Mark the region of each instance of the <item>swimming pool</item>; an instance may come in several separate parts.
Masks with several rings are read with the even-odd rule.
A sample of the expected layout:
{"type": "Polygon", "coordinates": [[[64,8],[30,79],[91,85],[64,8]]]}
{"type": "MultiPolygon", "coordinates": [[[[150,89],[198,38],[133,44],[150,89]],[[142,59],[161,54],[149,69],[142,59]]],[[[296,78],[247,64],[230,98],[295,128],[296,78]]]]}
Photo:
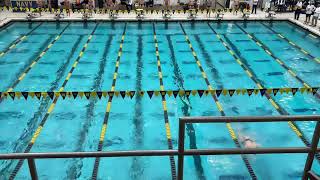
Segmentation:
{"type": "MultiPolygon", "coordinates": [[[[53,91],[119,91],[134,90],[138,91],[186,89],[190,90],[211,89],[266,88],[297,87],[307,86],[319,88],[320,76],[319,56],[320,38],[287,21],[263,22],[258,21],[242,23],[229,21],[220,23],[203,21],[199,22],[90,22],[60,22],[59,24],[51,22],[14,22],[0,31],[0,91],[36,91],[40,92],[53,91]]],[[[178,125],[179,116],[217,116],[272,115],[292,115],[319,114],[320,110],[319,96],[310,94],[279,94],[275,96],[242,95],[226,96],[191,96],[187,98],[168,96],[136,96],[132,98],[108,97],[100,99],[72,98],[60,99],[38,98],[3,99],[0,104],[0,153],[25,152],[114,151],[119,150],[177,149],[178,125]]],[[[36,163],[40,179],[88,179],[95,175],[99,179],[170,179],[176,165],[177,157],[131,157],[129,158],[100,158],[36,160],[36,163]]],[[[231,138],[229,131],[234,131],[236,135],[249,136],[262,147],[290,147],[303,146],[310,141],[314,126],[313,122],[269,123],[195,124],[186,126],[186,148],[234,148],[242,144],[231,138]],[[293,127],[299,128],[304,137],[298,136],[293,127]]],[[[254,155],[246,156],[248,164],[239,155],[186,157],[184,179],[250,179],[253,175],[261,179],[301,179],[306,155],[302,154],[280,155],[254,155]],[[254,170],[249,172],[248,166],[254,170]]],[[[19,179],[26,179],[30,177],[26,162],[22,164],[18,160],[0,161],[0,179],[12,177],[19,179]]],[[[314,172],[319,172],[319,161],[315,160],[313,168],[314,172]]]]}

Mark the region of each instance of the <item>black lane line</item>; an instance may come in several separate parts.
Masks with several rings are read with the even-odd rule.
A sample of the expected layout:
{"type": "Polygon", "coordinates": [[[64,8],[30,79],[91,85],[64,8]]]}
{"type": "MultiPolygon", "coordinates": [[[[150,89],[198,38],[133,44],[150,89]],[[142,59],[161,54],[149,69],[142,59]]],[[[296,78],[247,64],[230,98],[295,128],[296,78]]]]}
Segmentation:
{"type": "Polygon", "coordinates": [[[318,62],[317,60],[315,56],[314,56],[310,53],[305,50],[301,47],[299,46],[295,43],[294,43],[281,33],[280,33],[276,31],[271,27],[266,25],[265,23],[261,22],[260,22],[262,25],[271,31],[275,34],[279,36],[280,38],[284,40],[288,43],[294,47],[298,50],[302,52],[303,54],[307,56],[313,60],[314,60],[318,63],[320,63],[320,59],[318,62]]]}
{"type": "MultiPolygon", "coordinates": [[[[229,38],[226,35],[224,36],[227,42],[231,47],[235,53],[237,55],[233,55],[236,61],[238,58],[236,57],[238,57],[243,60],[244,58],[244,61],[240,61],[242,62],[242,65],[239,65],[245,70],[249,70],[252,75],[252,77],[249,77],[261,88],[265,88],[264,85],[265,84],[263,80],[259,79],[251,68],[248,67],[250,67],[248,63],[245,59],[247,58],[243,57],[237,47],[231,42],[229,38]]],[[[310,143],[307,139],[303,132],[299,127],[296,122],[290,120],[291,124],[289,122],[290,127],[293,129],[297,129],[301,135],[300,137],[298,134],[298,136],[306,146],[310,147],[311,144],[310,143]]],[[[274,102],[276,105],[275,109],[277,110],[279,114],[284,115],[291,115],[278,103],[266,92],[265,95],[266,98],[270,101],[274,102]]],[[[318,154],[316,154],[319,164],[320,162],[320,155],[318,154]]],[[[216,35],[217,33],[213,30],[215,29],[211,28],[216,35]]],[[[230,49],[227,50],[232,50],[227,46],[225,47],[230,49]]],[[[209,26],[211,27],[210,23],[209,26]]]]}
{"type": "MultiPolygon", "coordinates": [[[[174,77],[179,88],[185,90],[184,85],[184,80],[179,67],[174,50],[174,46],[170,35],[166,35],[170,51],[172,64],[173,64],[174,72],[174,77]]],[[[194,155],[193,158],[194,165],[196,170],[197,178],[201,180],[205,180],[206,178],[204,172],[203,165],[202,167],[201,157],[198,155],[194,155]]],[[[188,129],[187,134],[189,138],[189,148],[192,149],[198,149],[197,146],[195,130],[194,129],[193,124],[188,124],[186,125],[188,129]]],[[[184,116],[190,116],[191,103],[189,98],[187,97],[180,97],[179,95],[181,102],[184,104],[181,108],[182,111],[184,116]]]]}
{"type": "MultiPolygon", "coordinates": [[[[106,130],[107,128],[107,124],[109,119],[110,111],[111,106],[113,97],[109,95],[109,100],[108,98],[107,106],[103,122],[102,128],[98,145],[97,151],[102,151],[103,149],[103,145],[105,137],[106,130]]],[[[124,40],[126,33],[127,23],[125,23],[124,29],[122,35],[122,37],[120,43],[120,47],[118,51],[118,54],[115,67],[114,76],[113,78],[111,91],[114,91],[118,74],[119,66],[122,53],[122,48],[124,41],[124,40]]],[[[93,170],[91,179],[96,180],[98,175],[100,160],[102,158],[97,157],[95,160],[93,170]]]]}
{"type": "MultiPolygon", "coordinates": [[[[94,112],[95,106],[98,101],[96,98],[90,98],[90,101],[86,108],[86,118],[82,127],[79,134],[79,140],[77,143],[76,147],[75,152],[82,151],[83,151],[85,141],[87,137],[88,131],[94,119],[94,112]]],[[[105,44],[105,47],[103,53],[102,59],[100,60],[99,69],[98,73],[96,74],[93,86],[92,85],[91,90],[95,91],[99,91],[101,88],[101,84],[104,76],[106,63],[107,61],[107,57],[110,51],[111,43],[114,37],[110,35],[105,44]]],[[[68,168],[67,175],[67,179],[76,179],[80,178],[81,172],[80,172],[83,166],[82,159],[83,158],[79,159],[72,159],[72,164],[70,168],[68,168]]]]}
{"type": "Polygon", "coordinates": [[[40,26],[44,23],[42,22],[40,22],[39,25],[36,26],[30,31],[26,34],[24,34],[20,35],[17,39],[12,42],[2,51],[0,51],[0,57],[4,56],[5,54],[16,46],[17,46],[17,44],[21,42],[25,39],[32,33],[40,26]]]}
{"type": "Polygon", "coordinates": [[[221,81],[222,78],[221,78],[217,69],[214,64],[213,64],[211,60],[214,58],[205,50],[205,46],[202,42],[199,36],[200,35],[194,35],[195,39],[198,43],[201,50],[201,54],[205,57],[204,58],[206,64],[210,69],[211,75],[212,73],[212,78],[215,82],[217,86],[218,89],[223,89],[223,83],[221,81]]]}
{"type": "MultiPolygon", "coordinates": [[[[286,70],[290,73],[289,74],[297,80],[303,85],[308,88],[311,88],[311,86],[307,83],[295,73],[293,72],[289,66],[284,63],[281,59],[276,57],[270,49],[263,43],[254,36],[254,34],[250,34],[246,31],[240,26],[236,23],[235,23],[238,28],[240,29],[252,39],[255,43],[260,44],[264,51],[266,51],[269,55],[270,56],[281,66],[286,70]]],[[[313,95],[318,98],[319,101],[320,99],[320,95],[318,92],[313,95]]]]}
{"type": "MultiPolygon", "coordinates": [[[[153,24],[153,34],[155,49],[157,61],[157,65],[159,81],[160,89],[162,91],[164,91],[163,75],[162,72],[161,64],[158,41],[156,37],[156,31],[154,23],[153,24]]],[[[168,147],[169,149],[173,149],[172,139],[169,121],[167,106],[167,104],[165,96],[162,96],[162,101],[164,116],[165,127],[167,139],[168,147]]],[[[175,163],[174,156],[169,156],[171,173],[172,177],[172,180],[176,180],[177,179],[176,172],[176,167],[175,163]]]]}
{"type": "MultiPolygon", "coordinates": [[[[133,131],[134,137],[133,136],[135,148],[136,147],[140,148],[143,144],[143,138],[144,134],[143,127],[144,122],[143,122],[142,99],[140,95],[136,95],[135,98],[136,102],[135,103],[135,111],[133,121],[134,129],[134,133],[133,131]]],[[[142,75],[143,63],[142,59],[143,51],[143,40],[141,35],[139,35],[138,38],[138,50],[136,55],[137,55],[136,76],[136,85],[135,90],[139,92],[142,88],[142,75]]],[[[131,165],[131,170],[130,177],[133,179],[142,179],[140,178],[143,177],[144,170],[143,172],[144,167],[141,164],[141,157],[133,157],[133,161],[131,165]]],[[[138,28],[141,29],[141,27],[138,28]]]]}
{"type": "MultiPolygon", "coordinates": [[[[30,140],[37,127],[38,121],[44,114],[46,109],[48,109],[50,99],[51,98],[47,97],[43,99],[42,99],[40,105],[38,109],[34,114],[34,115],[28,122],[24,132],[20,135],[19,139],[14,143],[13,148],[14,152],[21,152],[23,149],[23,145],[27,143],[29,138],[30,140]]],[[[50,87],[49,92],[54,91],[58,86],[58,84],[62,78],[70,61],[79,45],[83,37],[83,35],[81,35],[77,40],[73,47],[69,56],[66,62],[62,64],[62,65],[57,72],[57,77],[50,87]]],[[[10,172],[10,168],[14,162],[13,160],[9,161],[6,162],[9,162],[5,167],[1,169],[0,174],[6,174],[10,172]]]]}
{"type": "MultiPolygon", "coordinates": [[[[55,97],[48,110],[43,118],[40,123],[36,131],[28,145],[25,150],[24,153],[29,153],[35,142],[46,122],[50,114],[54,109],[59,98],[60,97],[55,97]]],[[[60,89],[63,90],[68,82],[70,77],[72,74],[72,73],[76,67],[82,56],[84,51],[86,50],[88,44],[91,40],[92,36],[96,30],[99,23],[96,23],[96,24],[87,41],[85,45],[82,49],[78,57],[76,58],[75,63],[70,70],[60,89]]],[[[15,179],[16,176],[18,172],[21,168],[24,162],[24,159],[21,159],[15,167],[9,178],[11,180],[15,179]]]]}
{"type": "MultiPolygon", "coordinates": [[[[185,30],[182,24],[180,23],[179,23],[181,28],[183,32],[186,37],[186,41],[187,41],[192,52],[195,60],[199,67],[199,71],[200,70],[202,74],[206,74],[205,73],[202,66],[199,64],[201,64],[193,48],[185,30]]],[[[252,179],[257,179],[257,177],[249,161],[247,156],[243,154],[240,155],[252,179]]],[[[242,148],[239,141],[235,135],[234,131],[231,126],[231,123],[226,123],[226,125],[230,133],[230,135],[232,138],[232,139],[237,147],[238,148],[242,148]]],[[[216,95],[217,94],[212,94],[213,99],[219,111],[221,116],[226,116],[226,115],[216,95]]],[[[206,76],[202,75],[207,85],[209,90],[213,89],[212,88],[209,81],[206,76]]]]}

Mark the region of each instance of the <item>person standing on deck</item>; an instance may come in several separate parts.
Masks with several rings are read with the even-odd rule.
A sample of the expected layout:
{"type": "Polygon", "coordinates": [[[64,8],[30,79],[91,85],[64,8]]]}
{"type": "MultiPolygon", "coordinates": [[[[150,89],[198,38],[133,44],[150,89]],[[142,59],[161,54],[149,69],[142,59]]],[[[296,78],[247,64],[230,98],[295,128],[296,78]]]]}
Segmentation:
{"type": "Polygon", "coordinates": [[[295,6],[295,8],[294,19],[299,20],[300,15],[302,7],[303,4],[301,0],[299,0],[295,6]]]}
{"type": "Polygon", "coordinates": [[[258,3],[259,0],[253,0],[252,10],[251,14],[255,13],[256,14],[258,3]]]}
{"type": "Polygon", "coordinates": [[[317,26],[317,22],[320,16],[320,4],[318,4],[316,9],[315,10],[312,18],[312,22],[311,26],[317,27],[315,26],[317,26]]]}
{"type": "Polygon", "coordinates": [[[309,2],[308,6],[306,8],[306,15],[305,24],[306,24],[310,23],[310,19],[312,14],[315,9],[315,6],[311,3],[309,2]]]}

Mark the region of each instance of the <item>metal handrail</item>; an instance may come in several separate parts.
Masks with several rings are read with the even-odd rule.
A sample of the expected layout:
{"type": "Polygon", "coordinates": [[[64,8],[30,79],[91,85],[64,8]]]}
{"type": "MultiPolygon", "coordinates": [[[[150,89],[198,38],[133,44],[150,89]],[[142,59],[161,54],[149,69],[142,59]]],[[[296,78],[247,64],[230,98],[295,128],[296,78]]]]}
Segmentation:
{"type": "Polygon", "coordinates": [[[320,148],[316,148],[319,141],[320,131],[320,116],[313,116],[272,116],[254,117],[250,116],[244,117],[187,117],[180,118],[179,125],[179,146],[177,150],[143,150],[121,151],[88,152],[60,152],[38,153],[16,153],[0,154],[0,160],[11,159],[27,159],[30,173],[33,180],[38,179],[35,161],[35,159],[65,158],[86,158],[109,157],[119,157],[142,156],[168,156],[173,155],[178,156],[178,180],[183,179],[183,170],[184,156],[203,155],[215,155],[250,154],[297,153],[308,153],[308,155],[305,166],[303,177],[302,179],[320,179],[316,174],[311,171],[311,168],[315,153],[320,152],[320,148]],[[287,121],[317,121],[312,140],[311,147],[300,147],[278,148],[277,147],[271,148],[247,148],[243,149],[239,148],[203,149],[190,149],[184,150],[185,126],[188,123],[213,123],[236,122],[285,122],[287,121]]]}

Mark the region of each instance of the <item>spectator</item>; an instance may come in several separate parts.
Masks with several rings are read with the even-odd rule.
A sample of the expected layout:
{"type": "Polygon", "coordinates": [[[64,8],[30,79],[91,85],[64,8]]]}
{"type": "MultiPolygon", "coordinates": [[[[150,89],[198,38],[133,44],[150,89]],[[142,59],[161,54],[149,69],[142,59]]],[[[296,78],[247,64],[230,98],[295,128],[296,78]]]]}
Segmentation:
{"type": "Polygon", "coordinates": [[[70,15],[70,4],[69,0],[64,0],[64,7],[66,11],[66,13],[69,17],[70,15]]]}
{"type": "Polygon", "coordinates": [[[233,5],[233,14],[236,14],[236,16],[239,9],[239,2],[240,4],[239,0],[234,0],[233,5]]]}
{"type": "Polygon", "coordinates": [[[310,20],[311,16],[315,9],[315,6],[311,3],[309,2],[308,6],[306,8],[306,15],[305,24],[311,23],[310,22],[310,20]]]}
{"type": "Polygon", "coordinates": [[[297,4],[295,6],[295,14],[294,18],[297,20],[299,20],[300,15],[302,7],[303,4],[301,0],[298,0],[297,4]]]}
{"type": "Polygon", "coordinates": [[[271,0],[270,1],[268,0],[267,0],[265,4],[266,13],[267,12],[269,12],[271,10],[271,0]]]}
{"type": "Polygon", "coordinates": [[[316,27],[317,25],[318,18],[320,17],[320,4],[318,4],[317,7],[314,12],[312,20],[312,26],[316,27]]]}
{"type": "Polygon", "coordinates": [[[256,14],[258,2],[260,0],[253,0],[252,10],[251,14],[253,14],[253,12],[256,14]]]}

